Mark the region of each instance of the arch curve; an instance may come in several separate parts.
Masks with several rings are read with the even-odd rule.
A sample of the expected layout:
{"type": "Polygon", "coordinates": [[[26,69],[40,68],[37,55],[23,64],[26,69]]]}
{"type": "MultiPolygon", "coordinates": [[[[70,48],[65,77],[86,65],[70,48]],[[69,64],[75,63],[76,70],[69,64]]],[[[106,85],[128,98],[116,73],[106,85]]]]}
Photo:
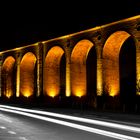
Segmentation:
{"type": "Polygon", "coordinates": [[[85,96],[87,92],[87,82],[86,67],[86,63],[88,54],[91,49],[94,45],[92,42],[86,39],[82,39],[84,40],[79,41],[75,46],[72,52],[71,57],[71,81],[72,91],[72,95],[80,97],[83,96],[85,96]]]}
{"type": "Polygon", "coordinates": [[[120,91],[120,83],[119,66],[119,56],[121,48],[124,43],[131,35],[125,31],[117,31],[112,34],[111,34],[105,43],[103,50],[103,79],[104,91],[111,96],[114,96],[119,95],[120,91]]]}
{"type": "Polygon", "coordinates": [[[20,64],[20,94],[25,97],[29,97],[32,96],[35,88],[35,72],[36,56],[31,52],[27,52],[23,57],[20,64]]]}
{"type": "Polygon", "coordinates": [[[2,66],[2,77],[3,81],[2,79],[3,85],[2,83],[3,87],[3,91],[4,95],[5,96],[9,98],[12,96],[13,96],[15,88],[14,85],[15,82],[14,79],[15,81],[14,76],[14,69],[15,61],[14,57],[10,56],[8,56],[5,60],[2,66]]]}
{"type": "Polygon", "coordinates": [[[60,91],[61,82],[60,71],[60,65],[62,58],[64,55],[64,50],[59,46],[53,46],[48,52],[45,59],[44,74],[44,94],[50,96],[50,97],[54,97],[58,95],[59,95],[60,91]]]}

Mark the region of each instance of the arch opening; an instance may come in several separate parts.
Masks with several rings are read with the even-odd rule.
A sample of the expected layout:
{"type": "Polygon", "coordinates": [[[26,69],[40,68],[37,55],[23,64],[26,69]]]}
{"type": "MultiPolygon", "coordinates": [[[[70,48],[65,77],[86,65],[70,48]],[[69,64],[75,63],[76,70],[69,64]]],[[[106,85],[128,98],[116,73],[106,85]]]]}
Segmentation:
{"type": "Polygon", "coordinates": [[[15,92],[15,81],[16,83],[15,76],[16,78],[15,73],[15,59],[11,56],[10,56],[6,58],[2,66],[2,90],[5,97],[9,98],[13,96],[15,92]]]}
{"type": "MultiPolygon", "coordinates": [[[[95,79],[94,81],[95,75],[92,73],[96,73],[95,69],[94,64],[95,59],[91,60],[91,58],[94,58],[92,54],[94,49],[92,49],[94,45],[93,43],[88,40],[85,39],[78,42],[74,48],[71,55],[71,81],[72,91],[72,95],[79,97],[86,96],[87,94],[87,92],[89,92],[89,96],[93,90],[91,86],[91,84],[94,88],[95,79]],[[92,70],[90,70],[90,66],[92,68],[92,70]],[[93,65],[91,66],[89,65],[93,65]],[[92,53],[89,53],[90,52],[92,53]]],[[[96,84],[95,85],[96,87],[96,84]]]]}
{"type": "Polygon", "coordinates": [[[136,82],[136,75],[135,77],[136,70],[135,72],[136,66],[136,60],[133,59],[135,58],[136,59],[136,53],[134,56],[135,51],[136,51],[134,45],[131,44],[132,40],[127,42],[128,41],[127,40],[132,36],[130,34],[124,31],[116,31],[116,32],[110,35],[105,44],[103,50],[103,80],[104,92],[110,96],[116,96],[120,95],[120,92],[125,89],[126,90],[124,87],[126,83],[122,82],[125,76],[126,75],[127,75],[127,81],[128,79],[132,82],[133,81],[133,85],[135,84],[134,80],[131,80],[130,75],[130,71],[134,71],[134,75],[132,74],[134,77],[136,82]],[[126,70],[132,65],[133,68],[129,68],[132,69],[134,70],[126,70]],[[133,46],[131,47],[128,46],[129,43],[133,46]],[[133,56],[131,56],[131,51],[133,51],[133,56]],[[129,60],[130,59],[131,59],[131,63],[130,65],[129,60]],[[125,43],[126,41],[127,43],[127,46],[125,43]],[[132,60],[134,60],[135,61],[133,63],[132,60]],[[124,64],[125,61],[125,66],[124,64]],[[127,58],[128,60],[126,60],[127,58]],[[126,72],[127,74],[125,74],[126,72]]]}
{"type": "Polygon", "coordinates": [[[133,39],[129,37],[124,43],[121,48],[119,57],[119,61],[120,71],[119,70],[120,78],[120,92],[121,98],[123,103],[127,104],[131,105],[129,104],[134,104],[135,98],[134,100],[136,93],[136,47],[133,39]]]}
{"type": "Polygon", "coordinates": [[[44,74],[44,95],[46,95],[53,98],[56,96],[58,96],[61,92],[61,95],[64,95],[65,93],[65,76],[66,66],[64,50],[59,46],[55,46],[51,48],[47,54],[45,59],[44,74]]]}
{"type": "Polygon", "coordinates": [[[87,81],[87,96],[91,97],[96,96],[96,89],[97,85],[96,83],[97,79],[96,81],[97,77],[97,60],[96,51],[95,47],[92,47],[89,52],[86,63],[86,67],[87,71],[86,69],[87,81]]]}
{"type": "Polygon", "coordinates": [[[36,84],[35,78],[36,72],[35,73],[36,61],[36,56],[31,52],[29,52],[25,54],[22,59],[20,65],[20,92],[21,96],[25,97],[29,98],[28,97],[32,96],[35,90],[36,84]]]}
{"type": "Polygon", "coordinates": [[[61,58],[60,65],[60,84],[61,82],[60,89],[60,96],[63,97],[65,96],[66,88],[66,58],[64,54],[63,54],[61,58]]]}

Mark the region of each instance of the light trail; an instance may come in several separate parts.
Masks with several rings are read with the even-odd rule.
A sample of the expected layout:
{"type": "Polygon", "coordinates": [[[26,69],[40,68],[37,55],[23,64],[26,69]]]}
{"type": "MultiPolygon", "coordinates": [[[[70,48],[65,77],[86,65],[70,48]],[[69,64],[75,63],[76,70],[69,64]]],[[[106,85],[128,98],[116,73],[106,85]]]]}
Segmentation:
{"type": "Polygon", "coordinates": [[[24,137],[19,137],[20,140],[28,140],[24,137]]]}
{"type": "Polygon", "coordinates": [[[0,119],[10,123],[12,123],[12,120],[11,120],[5,116],[1,114],[0,115],[0,119]]]}
{"type": "Polygon", "coordinates": [[[0,126],[0,129],[6,129],[6,127],[2,126],[0,126]]]}
{"type": "Polygon", "coordinates": [[[11,134],[15,135],[17,133],[13,131],[8,131],[9,134],[11,134]]]}
{"type": "Polygon", "coordinates": [[[78,117],[73,116],[69,115],[66,115],[55,113],[43,111],[33,110],[29,109],[25,109],[17,107],[8,106],[4,105],[0,105],[0,107],[11,109],[18,110],[18,111],[22,111],[31,113],[35,113],[37,114],[51,116],[60,118],[67,119],[80,122],[92,124],[103,126],[108,127],[114,128],[118,129],[123,130],[134,132],[140,133],[140,128],[132,126],[127,125],[119,124],[108,122],[97,120],[90,119],[78,117]]]}
{"type": "Polygon", "coordinates": [[[81,130],[83,130],[89,132],[98,134],[113,138],[119,139],[122,140],[138,140],[140,139],[135,137],[129,136],[128,136],[121,134],[116,133],[107,131],[94,128],[82,125],[72,123],[60,120],[55,119],[42,116],[38,115],[25,112],[14,110],[4,108],[0,108],[1,111],[9,112],[22,115],[30,117],[41,120],[54,123],[70,127],[75,128],[81,130]]]}

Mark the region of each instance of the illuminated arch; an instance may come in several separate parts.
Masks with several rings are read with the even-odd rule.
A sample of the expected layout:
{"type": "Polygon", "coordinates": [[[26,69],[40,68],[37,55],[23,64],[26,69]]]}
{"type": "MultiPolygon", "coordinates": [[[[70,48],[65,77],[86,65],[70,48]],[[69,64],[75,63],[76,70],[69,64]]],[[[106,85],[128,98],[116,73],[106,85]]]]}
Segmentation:
{"type": "Polygon", "coordinates": [[[1,85],[3,85],[3,89],[4,95],[5,96],[9,98],[12,96],[13,96],[14,92],[14,87],[15,89],[14,85],[14,81],[15,83],[14,78],[14,69],[15,59],[11,56],[10,56],[6,58],[2,66],[2,70],[3,80],[2,79],[3,84],[1,85]]]}
{"type": "Polygon", "coordinates": [[[105,92],[111,96],[114,96],[119,94],[120,90],[120,83],[119,66],[119,56],[121,48],[123,44],[131,35],[128,33],[124,31],[117,31],[111,35],[110,36],[107,40],[104,46],[103,51],[103,72],[104,78],[103,76],[104,81],[103,83],[105,92]]]}
{"type": "Polygon", "coordinates": [[[87,57],[89,52],[93,46],[94,44],[88,40],[84,39],[84,40],[79,41],[74,48],[71,55],[71,81],[72,93],[75,97],[76,96],[80,97],[86,95],[87,89],[87,84],[86,69],[86,65],[87,57]]]}
{"type": "Polygon", "coordinates": [[[55,46],[51,48],[47,54],[46,58],[45,59],[44,74],[44,94],[45,94],[51,97],[54,97],[58,95],[60,91],[60,85],[61,87],[60,80],[61,82],[60,75],[60,65],[62,57],[64,53],[64,50],[58,46],[55,46]]]}
{"type": "Polygon", "coordinates": [[[35,73],[34,71],[35,69],[36,59],[35,55],[31,52],[27,52],[29,53],[26,53],[23,57],[21,61],[20,68],[20,91],[21,95],[25,97],[29,97],[29,96],[33,95],[35,82],[35,76],[34,78],[35,73]]]}

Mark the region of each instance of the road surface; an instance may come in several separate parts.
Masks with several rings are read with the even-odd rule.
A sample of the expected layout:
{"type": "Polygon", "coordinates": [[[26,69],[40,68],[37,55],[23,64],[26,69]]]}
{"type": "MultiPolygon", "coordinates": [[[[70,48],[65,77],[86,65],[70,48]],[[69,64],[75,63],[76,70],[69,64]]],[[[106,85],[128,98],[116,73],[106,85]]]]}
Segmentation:
{"type": "Polygon", "coordinates": [[[47,115],[43,114],[36,113],[29,111],[29,112],[21,110],[21,109],[15,111],[14,109],[9,108],[1,106],[0,107],[0,140],[114,140],[118,139],[129,140],[136,140],[140,139],[140,129],[139,124],[128,124],[129,127],[123,128],[124,124],[121,128],[118,124],[118,129],[116,123],[114,123],[112,127],[110,124],[107,126],[104,124],[106,123],[101,121],[101,124],[97,124],[96,121],[92,123],[88,122],[88,123],[81,120],[77,120],[71,117],[72,118],[66,117],[68,116],[61,117],[61,114],[58,118],[57,114],[52,115],[48,114],[47,115]]]}

